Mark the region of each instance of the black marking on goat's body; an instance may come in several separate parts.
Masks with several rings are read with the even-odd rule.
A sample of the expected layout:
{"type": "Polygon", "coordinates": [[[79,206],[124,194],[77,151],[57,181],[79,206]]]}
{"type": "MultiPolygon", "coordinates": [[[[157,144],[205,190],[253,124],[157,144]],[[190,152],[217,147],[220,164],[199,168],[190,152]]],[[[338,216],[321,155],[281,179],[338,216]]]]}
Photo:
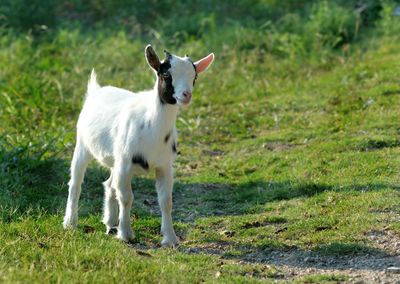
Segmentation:
{"type": "Polygon", "coordinates": [[[143,169],[148,170],[149,168],[148,162],[146,160],[142,155],[138,154],[139,155],[134,155],[132,158],[132,162],[133,164],[137,164],[143,168],[143,169]]]}
{"type": "Polygon", "coordinates": [[[145,125],[145,122],[143,121],[140,126],[140,129],[143,130],[145,125]]]}
{"type": "Polygon", "coordinates": [[[177,153],[177,150],[176,143],[177,142],[173,141],[172,146],[172,151],[175,153],[177,153]]]}
{"type": "Polygon", "coordinates": [[[172,104],[172,105],[177,103],[176,99],[173,96],[175,92],[174,88],[172,84],[172,77],[169,71],[171,67],[168,56],[167,59],[163,62],[161,64],[157,73],[158,79],[158,92],[160,100],[162,104],[172,104]]]}
{"type": "Polygon", "coordinates": [[[172,131],[171,131],[165,136],[164,141],[166,143],[167,143],[172,133],[172,131]]]}

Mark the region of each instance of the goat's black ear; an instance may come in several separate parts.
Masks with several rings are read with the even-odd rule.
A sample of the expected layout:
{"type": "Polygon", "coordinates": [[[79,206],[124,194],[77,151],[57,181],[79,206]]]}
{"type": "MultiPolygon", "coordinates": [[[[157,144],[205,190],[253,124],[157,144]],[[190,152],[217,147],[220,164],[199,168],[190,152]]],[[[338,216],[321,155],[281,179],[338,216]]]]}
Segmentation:
{"type": "Polygon", "coordinates": [[[145,56],[149,65],[156,71],[158,71],[161,64],[161,63],[158,56],[152,46],[150,44],[146,46],[145,51],[145,56]]]}
{"type": "Polygon", "coordinates": [[[169,51],[165,50],[164,49],[165,56],[167,60],[170,60],[172,57],[171,53],[169,51]]]}

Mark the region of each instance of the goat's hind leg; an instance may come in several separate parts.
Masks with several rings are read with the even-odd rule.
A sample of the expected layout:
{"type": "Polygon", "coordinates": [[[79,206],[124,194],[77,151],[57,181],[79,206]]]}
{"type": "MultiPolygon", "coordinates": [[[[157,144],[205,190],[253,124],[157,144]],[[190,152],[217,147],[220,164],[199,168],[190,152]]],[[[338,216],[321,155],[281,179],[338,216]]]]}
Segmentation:
{"type": "Polygon", "coordinates": [[[71,177],[69,183],[69,192],[65,215],[63,224],[64,228],[74,228],[77,226],[78,218],[78,205],[81,189],[81,185],[83,181],[85,172],[88,165],[92,157],[88,150],[84,147],[78,137],[76,146],[74,151],[73,158],[71,164],[71,177]]]}
{"type": "Polygon", "coordinates": [[[118,220],[118,202],[116,198],[116,190],[111,186],[112,184],[112,178],[113,174],[111,169],[111,174],[109,178],[103,183],[105,191],[104,209],[103,214],[103,222],[106,226],[106,234],[116,234],[117,232],[118,220]]]}

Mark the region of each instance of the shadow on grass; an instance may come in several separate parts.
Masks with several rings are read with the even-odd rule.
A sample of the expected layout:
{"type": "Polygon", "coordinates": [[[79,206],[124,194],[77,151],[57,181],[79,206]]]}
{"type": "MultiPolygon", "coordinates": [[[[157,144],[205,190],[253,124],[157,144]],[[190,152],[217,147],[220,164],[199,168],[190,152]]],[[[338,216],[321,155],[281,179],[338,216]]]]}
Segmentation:
{"type": "MultiPolygon", "coordinates": [[[[310,197],[326,191],[344,191],[351,190],[360,191],[381,190],[393,186],[386,184],[347,185],[347,186],[319,184],[305,181],[287,181],[279,182],[258,180],[244,183],[185,183],[175,182],[174,189],[174,204],[178,203],[180,207],[174,206],[178,214],[178,220],[185,221],[185,212],[180,212],[184,209],[189,212],[196,211],[195,218],[213,215],[238,215],[252,212],[257,206],[273,201],[287,200],[300,197],[310,197]]],[[[69,163],[61,159],[32,159],[28,157],[2,153],[0,161],[0,170],[3,176],[0,182],[0,205],[3,209],[0,218],[4,221],[10,221],[22,215],[27,211],[31,213],[36,209],[50,214],[61,213],[64,209],[68,193],[69,163]],[[6,208],[12,208],[13,215],[8,214],[6,208]]],[[[108,170],[97,166],[90,166],[86,173],[80,200],[80,214],[84,216],[88,214],[96,214],[102,211],[103,191],[102,182],[108,178],[108,170]]],[[[134,208],[138,207],[135,213],[150,216],[158,213],[157,196],[154,186],[154,180],[140,177],[135,177],[132,186],[135,197],[134,208]]]]}
{"type": "MultiPolygon", "coordinates": [[[[300,197],[310,197],[326,191],[345,191],[350,190],[361,191],[380,190],[394,186],[386,184],[375,184],[335,186],[304,181],[287,181],[279,182],[259,180],[243,183],[185,183],[175,182],[174,189],[174,204],[180,204],[175,209],[178,220],[185,221],[186,213],[196,212],[193,216],[197,218],[213,215],[237,215],[251,213],[257,206],[273,201],[287,200],[300,197]]],[[[0,172],[3,176],[0,182],[0,205],[3,209],[0,218],[5,222],[10,221],[22,215],[27,211],[31,213],[36,209],[49,214],[58,214],[64,210],[68,193],[69,163],[62,159],[52,158],[47,159],[40,156],[30,155],[28,150],[16,148],[13,152],[0,152],[0,172]],[[11,208],[12,214],[8,213],[7,208],[11,208]]],[[[80,200],[80,214],[84,216],[101,212],[103,197],[103,191],[102,182],[108,178],[108,170],[92,164],[86,173],[80,200]]],[[[132,186],[135,195],[134,208],[134,213],[148,216],[158,214],[157,195],[154,186],[154,180],[140,177],[135,177],[132,186]]]]}
{"type": "Polygon", "coordinates": [[[46,150],[39,154],[37,150],[32,150],[30,146],[18,147],[9,152],[0,149],[0,172],[1,176],[0,183],[0,220],[4,222],[10,222],[27,213],[32,214],[45,211],[52,214],[56,212],[60,208],[60,204],[64,202],[65,182],[68,172],[66,172],[67,166],[63,160],[52,158],[46,159],[41,156],[45,154],[46,150]]]}
{"type": "MultiPolygon", "coordinates": [[[[377,191],[389,188],[400,189],[394,185],[385,184],[345,185],[347,186],[337,185],[334,186],[304,181],[285,181],[281,182],[267,181],[253,181],[249,182],[236,184],[212,183],[199,183],[185,184],[177,183],[175,187],[174,198],[174,202],[186,202],[180,206],[188,207],[189,213],[191,207],[198,212],[197,217],[201,217],[213,215],[238,215],[250,213],[255,213],[267,203],[274,201],[289,200],[294,198],[311,197],[319,194],[323,192],[332,191],[342,192],[349,191],[377,191]]],[[[138,193],[142,194],[140,188],[138,193]]]]}

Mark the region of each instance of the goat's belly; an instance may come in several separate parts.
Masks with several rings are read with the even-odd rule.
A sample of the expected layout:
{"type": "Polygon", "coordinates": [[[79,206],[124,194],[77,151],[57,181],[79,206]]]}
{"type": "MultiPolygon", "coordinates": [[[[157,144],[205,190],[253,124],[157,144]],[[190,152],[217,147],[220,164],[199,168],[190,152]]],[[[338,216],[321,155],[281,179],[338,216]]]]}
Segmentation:
{"type": "Polygon", "coordinates": [[[106,167],[111,168],[113,167],[114,163],[114,158],[111,156],[104,156],[106,157],[96,158],[100,164],[106,167]]]}
{"type": "Polygon", "coordinates": [[[141,176],[146,175],[150,172],[151,168],[147,168],[147,169],[140,166],[141,165],[135,165],[134,163],[133,168],[133,175],[136,176],[141,176]]]}
{"type": "MultiPolygon", "coordinates": [[[[147,175],[152,169],[153,171],[153,167],[149,166],[148,167],[144,167],[141,165],[137,164],[133,164],[132,167],[132,169],[133,175],[138,176],[147,175]]],[[[95,159],[103,166],[111,169],[114,165],[114,158],[113,156],[109,156],[97,157],[95,155],[95,159]]]]}
{"type": "Polygon", "coordinates": [[[160,154],[156,156],[150,155],[142,154],[140,155],[135,155],[132,157],[133,169],[133,174],[136,176],[145,175],[153,171],[158,168],[164,168],[169,166],[174,161],[170,159],[173,158],[171,155],[164,155],[160,154]]]}

